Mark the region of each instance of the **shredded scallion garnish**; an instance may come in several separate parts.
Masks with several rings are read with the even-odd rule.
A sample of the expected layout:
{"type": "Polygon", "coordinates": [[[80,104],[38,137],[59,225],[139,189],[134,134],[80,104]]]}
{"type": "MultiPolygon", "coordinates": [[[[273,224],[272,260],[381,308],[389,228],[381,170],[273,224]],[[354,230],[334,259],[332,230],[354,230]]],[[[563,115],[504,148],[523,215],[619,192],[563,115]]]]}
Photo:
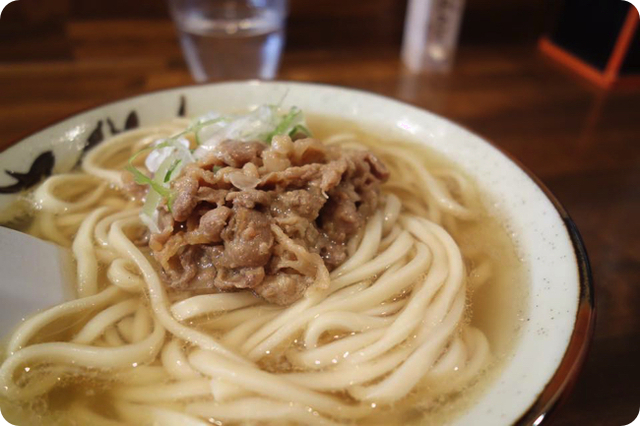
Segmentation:
{"type": "Polygon", "coordinates": [[[127,165],[125,169],[132,173],[134,177],[134,181],[138,184],[143,185],[148,185],[156,192],[166,199],[169,199],[171,195],[171,191],[167,188],[159,184],[149,177],[147,176],[135,167],[131,165],[127,165]]]}
{"type": "MultiPolygon", "coordinates": [[[[270,145],[274,136],[279,135],[293,136],[300,134],[311,137],[311,133],[306,126],[303,113],[298,107],[291,107],[287,113],[282,113],[279,105],[263,105],[246,114],[224,115],[210,113],[197,119],[182,131],[151,146],[145,148],[134,154],[130,159],[126,169],[133,174],[136,183],[148,186],[150,190],[142,210],[144,221],[149,227],[157,230],[157,208],[164,199],[170,212],[175,193],[171,190],[171,183],[180,173],[185,166],[203,157],[220,143],[226,140],[232,140],[249,142],[259,140],[270,145]],[[145,162],[146,167],[153,177],[148,176],[132,164],[143,153],[150,153],[145,162]],[[196,147],[190,150],[189,142],[185,137],[191,133],[196,147]]],[[[216,172],[222,168],[216,165],[211,171],[216,172]]]]}
{"type": "Polygon", "coordinates": [[[164,183],[168,183],[171,179],[172,174],[181,162],[182,160],[180,159],[176,159],[170,167],[165,175],[164,179],[164,183]]]}

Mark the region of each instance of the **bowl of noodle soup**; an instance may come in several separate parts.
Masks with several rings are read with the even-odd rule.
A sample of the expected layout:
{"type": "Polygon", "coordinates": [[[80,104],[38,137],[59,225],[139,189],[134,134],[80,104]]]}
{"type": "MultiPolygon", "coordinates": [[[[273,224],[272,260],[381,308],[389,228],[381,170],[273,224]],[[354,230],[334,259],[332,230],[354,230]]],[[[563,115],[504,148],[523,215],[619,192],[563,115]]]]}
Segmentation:
{"type": "MultiPolygon", "coordinates": [[[[451,424],[460,425],[539,424],[567,394],[584,358],[593,326],[593,293],[587,255],[572,220],[538,180],[490,143],[441,117],[391,99],[349,89],[301,83],[233,82],[164,90],[115,102],[78,114],[22,140],[0,154],[0,170],[19,172],[28,178],[0,177],[0,223],[71,249],[75,259],[74,297],[56,306],[46,308],[16,324],[5,324],[0,370],[0,406],[4,417],[16,424],[81,424],[104,425],[145,424],[451,424]],[[217,123],[218,114],[242,114],[275,104],[270,111],[281,120],[261,151],[292,156],[308,136],[292,137],[301,127],[291,126],[282,142],[274,142],[282,123],[304,111],[304,127],[320,145],[312,149],[364,158],[368,172],[377,168],[367,151],[384,164],[370,209],[338,246],[344,255],[329,269],[320,261],[329,258],[318,248],[302,246],[277,219],[266,232],[280,271],[300,277],[301,262],[313,266],[303,288],[283,302],[254,284],[223,291],[174,286],[157,250],[150,248],[159,211],[176,216],[176,194],[162,198],[163,188],[177,189],[168,177],[175,168],[182,178],[190,169],[164,160],[166,177],[148,185],[161,185],[151,213],[145,211],[151,190],[137,199],[127,190],[123,170],[132,164],[142,170],[153,146],[182,134],[193,155],[202,123],[217,123]]],[[[224,185],[252,190],[266,181],[267,155],[263,153],[258,166],[234,167],[227,159],[228,173],[246,173],[225,178],[224,185]]],[[[341,215],[309,221],[311,227],[328,236],[341,215]]],[[[224,167],[208,165],[200,173],[226,177],[224,167]]],[[[317,197],[332,200],[337,192],[326,191],[317,197]]],[[[306,158],[299,168],[323,162],[306,158]]],[[[248,280],[246,268],[233,279],[248,280]]],[[[282,287],[291,279],[270,280],[282,287]]],[[[156,179],[148,170],[142,181],[156,179]]],[[[188,226],[176,219],[175,229],[188,226]]]]}

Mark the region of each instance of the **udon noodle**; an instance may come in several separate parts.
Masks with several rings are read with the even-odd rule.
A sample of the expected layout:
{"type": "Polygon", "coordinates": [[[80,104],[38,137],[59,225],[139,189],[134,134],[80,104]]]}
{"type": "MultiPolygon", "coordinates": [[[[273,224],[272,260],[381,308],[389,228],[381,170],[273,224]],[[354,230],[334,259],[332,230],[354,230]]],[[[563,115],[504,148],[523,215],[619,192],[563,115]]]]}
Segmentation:
{"type": "MultiPolygon", "coordinates": [[[[154,141],[181,131],[189,122],[177,119],[169,123],[119,134],[97,146],[84,157],[80,170],[50,177],[31,194],[39,209],[27,232],[70,248],[75,256],[77,298],[38,313],[22,322],[7,342],[5,359],[0,368],[0,393],[5,404],[23,407],[36,400],[51,404],[55,392],[83,379],[102,384],[93,398],[87,392],[65,397],[63,419],[81,424],[104,425],[134,424],[201,425],[261,422],[282,424],[401,423],[406,420],[389,408],[420,395],[423,406],[467,387],[493,362],[486,333],[470,324],[469,294],[492,278],[492,266],[481,253],[462,253],[456,239],[460,225],[475,220],[480,213],[476,191],[465,176],[452,168],[428,169],[411,145],[386,145],[367,141],[367,146],[386,163],[392,177],[383,187],[383,204],[348,245],[349,259],[330,273],[328,290],[309,290],[302,299],[289,306],[272,305],[248,292],[201,294],[166,289],[148,248],[137,243],[144,228],[139,217],[140,205],[119,191],[126,159],[154,141]]],[[[325,143],[356,147],[363,146],[354,134],[342,133],[326,138],[325,143]]]]}

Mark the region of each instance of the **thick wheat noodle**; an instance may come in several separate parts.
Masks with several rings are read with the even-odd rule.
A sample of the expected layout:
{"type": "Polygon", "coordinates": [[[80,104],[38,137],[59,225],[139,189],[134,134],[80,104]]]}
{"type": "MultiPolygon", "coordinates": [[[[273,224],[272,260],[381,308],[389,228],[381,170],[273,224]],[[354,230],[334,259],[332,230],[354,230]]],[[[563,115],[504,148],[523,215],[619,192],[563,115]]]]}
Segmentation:
{"type": "Polygon", "coordinates": [[[399,216],[402,208],[402,204],[398,197],[392,194],[391,194],[386,197],[386,201],[383,213],[383,224],[382,235],[388,235],[390,231],[397,221],[397,219],[399,216]]]}
{"type": "Polygon", "coordinates": [[[410,355],[410,348],[404,348],[383,355],[371,361],[360,364],[356,370],[351,366],[345,366],[344,363],[340,363],[334,368],[314,372],[286,373],[282,375],[290,381],[307,387],[311,389],[326,391],[334,391],[343,390],[351,386],[368,382],[374,380],[387,374],[404,361],[410,355]]]}
{"type": "Polygon", "coordinates": [[[445,352],[432,367],[429,374],[430,379],[435,380],[446,377],[450,374],[450,371],[454,371],[467,357],[467,350],[460,336],[456,336],[450,343],[445,352]]]}
{"type": "Polygon", "coordinates": [[[56,216],[52,213],[43,210],[34,220],[30,232],[39,237],[61,245],[63,247],[70,247],[72,243],[71,238],[65,235],[59,228],[56,223],[56,216]]]}
{"type": "Polygon", "coordinates": [[[299,404],[276,401],[265,398],[250,397],[252,398],[245,398],[223,404],[217,403],[204,403],[200,402],[187,405],[186,411],[191,414],[206,418],[213,418],[231,421],[249,421],[253,420],[260,421],[270,420],[279,422],[286,421],[294,421],[300,424],[310,424],[324,426],[334,425],[338,424],[320,416],[318,413],[309,408],[299,404]]]}
{"type": "Polygon", "coordinates": [[[189,364],[182,347],[182,343],[177,339],[171,339],[164,347],[161,354],[161,360],[164,370],[173,378],[177,380],[193,379],[200,377],[200,374],[195,371],[189,364]]]}
{"type": "Polygon", "coordinates": [[[107,277],[110,283],[120,288],[125,291],[134,293],[142,291],[146,285],[142,277],[131,271],[136,265],[127,259],[120,258],[116,258],[112,260],[107,270],[107,277]]]}
{"type": "Polygon", "coordinates": [[[278,331],[293,321],[313,305],[313,301],[308,298],[303,298],[289,307],[283,310],[282,313],[267,323],[261,328],[244,343],[241,349],[243,353],[249,352],[262,342],[278,331]]]}
{"type": "Polygon", "coordinates": [[[425,374],[441,353],[451,335],[455,330],[462,316],[464,307],[464,294],[458,300],[458,302],[443,320],[440,326],[434,330],[428,341],[425,342],[407,358],[408,359],[382,381],[371,386],[358,388],[350,390],[351,395],[361,400],[368,400],[388,402],[393,402],[407,395],[410,391],[425,374]]]}
{"type": "Polygon", "coordinates": [[[100,199],[107,188],[107,184],[89,176],[85,176],[75,173],[73,174],[64,174],[52,176],[36,189],[33,196],[39,208],[52,214],[71,213],[88,208],[96,204],[100,199]],[[92,188],[90,193],[82,197],[80,201],[65,201],[60,199],[54,194],[54,190],[59,187],[68,188],[74,188],[78,186],[78,182],[92,188]]]}
{"type": "MultiPolygon", "coordinates": [[[[424,184],[423,188],[427,191],[432,200],[436,202],[439,207],[457,217],[466,219],[470,218],[474,215],[468,208],[463,206],[449,194],[442,183],[438,182],[436,178],[415,158],[411,155],[403,155],[402,160],[414,171],[424,184]]],[[[392,153],[386,148],[378,147],[388,156],[398,156],[397,152],[392,153]]],[[[407,168],[404,172],[410,172],[407,168]]],[[[413,179],[407,179],[410,183],[413,179]]]]}
{"type": "Polygon", "coordinates": [[[220,343],[210,336],[181,324],[171,315],[168,305],[168,299],[163,284],[148,260],[140,251],[125,235],[123,229],[124,225],[132,225],[139,224],[139,219],[121,219],[114,222],[109,232],[109,240],[111,244],[120,254],[134,262],[142,273],[148,286],[147,291],[156,318],[166,329],[176,336],[202,348],[220,353],[225,356],[239,360],[240,358],[224,347],[220,343]]]}
{"type": "Polygon", "coordinates": [[[120,336],[124,339],[126,343],[132,343],[134,339],[133,338],[133,318],[129,316],[122,319],[115,324],[115,326],[120,336]]]}
{"type": "Polygon", "coordinates": [[[211,393],[215,402],[226,403],[236,399],[254,395],[256,394],[242,387],[219,378],[213,378],[210,383],[211,387],[211,393]]]}
{"type": "Polygon", "coordinates": [[[98,309],[107,304],[114,302],[122,293],[117,287],[110,287],[93,296],[74,300],[55,306],[26,320],[12,335],[7,347],[7,354],[10,356],[23,347],[28,344],[29,340],[38,333],[40,329],[57,319],[84,311],[88,311],[94,309],[98,309]]]}
{"type": "Polygon", "coordinates": [[[250,318],[246,319],[243,323],[229,329],[222,339],[225,345],[231,348],[235,348],[240,349],[243,343],[248,339],[250,334],[254,333],[258,328],[262,326],[268,321],[274,318],[279,313],[275,312],[269,312],[250,318]]]}
{"type": "Polygon", "coordinates": [[[432,175],[437,178],[442,180],[448,178],[452,180],[457,185],[458,191],[463,203],[468,203],[472,201],[468,198],[473,192],[470,181],[467,179],[460,173],[452,169],[439,169],[432,171],[432,175]]]}
{"type": "Polygon", "coordinates": [[[97,247],[95,249],[95,254],[99,264],[104,265],[108,265],[119,259],[115,253],[109,250],[97,247]]]}
{"type": "Polygon", "coordinates": [[[170,377],[164,368],[160,366],[139,365],[136,367],[114,372],[110,372],[109,379],[115,382],[132,385],[144,385],[154,383],[159,383],[166,382],[170,377]]]}
{"type": "Polygon", "coordinates": [[[88,213],[86,212],[79,212],[81,213],[69,214],[57,217],[57,223],[59,226],[64,228],[69,227],[69,228],[76,227],[87,217],[88,213]]]}
{"type": "Polygon", "coordinates": [[[135,299],[129,299],[111,306],[100,312],[85,324],[83,328],[73,338],[70,342],[82,344],[89,344],[102,335],[106,329],[125,317],[135,312],[139,306],[139,301],[135,299]]]}
{"type": "Polygon", "coordinates": [[[137,386],[118,386],[113,389],[112,392],[116,398],[139,403],[150,403],[173,402],[185,399],[192,399],[201,397],[205,397],[211,394],[210,379],[200,378],[195,378],[191,379],[182,379],[179,381],[167,384],[157,384],[137,386]]]}
{"type": "Polygon", "coordinates": [[[379,245],[382,233],[383,219],[381,212],[376,212],[369,220],[366,226],[364,236],[359,247],[353,255],[331,273],[331,278],[335,278],[340,276],[353,270],[364,263],[372,259],[376,253],[379,245]]]}
{"type": "Polygon", "coordinates": [[[171,312],[176,319],[181,321],[190,319],[201,315],[205,315],[217,312],[233,310],[256,304],[260,301],[256,296],[250,293],[242,293],[238,294],[232,293],[218,293],[220,294],[202,295],[192,297],[173,304],[171,308],[171,312]]]}
{"type": "Polygon", "coordinates": [[[396,301],[380,305],[367,310],[362,313],[374,316],[380,316],[391,315],[395,313],[403,307],[406,302],[401,299],[396,301]]]}
{"type": "Polygon", "coordinates": [[[353,133],[340,133],[330,136],[322,141],[326,144],[332,144],[348,142],[350,141],[357,140],[357,135],[353,133]]]}
{"type": "Polygon", "coordinates": [[[394,224],[394,225],[381,241],[380,244],[380,250],[383,251],[391,245],[402,231],[402,229],[396,224],[394,224]]]}
{"type": "Polygon", "coordinates": [[[251,319],[264,316],[274,316],[278,313],[282,312],[284,308],[280,306],[269,306],[265,304],[261,305],[240,309],[226,313],[225,315],[217,316],[209,320],[200,323],[201,327],[218,330],[229,329],[229,330],[251,319]]]}
{"type": "Polygon", "coordinates": [[[184,426],[212,426],[209,422],[197,418],[174,409],[170,409],[153,405],[131,403],[127,401],[120,400],[116,400],[114,405],[118,413],[130,424],[136,425],[151,424],[155,426],[173,426],[177,425],[184,426]]]}
{"type": "Polygon", "coordinates": [[[382,302],[405,288],[407,284],[411,283],[426,271],[430,260],[427,247],[419,243],[417,247],[417,254],[407,265],[401,268],[391,277],[378,279],[375,284],[364,290],[355,298],[336,300],[327,300],[310,309],[305,309],[291,321],[281,327],[274,333],[249,352],[249,359],[259,359],[266,351],[270,351],[289,337],[303,328],[304,324],[317,315],[330,310],[338,310],[363,309],[382,302]]]}
{"type": "Polygon", "coordinates": [[[310,369],[320,369],[336,363],[350,354],[359,349],[374,342],[381,337],[384,333],[383,329],[378,328],[365,331],[341,338],[316,348],[309,348],[307,345],[307,350],[301,352],[293,350],[288,354],[287,358],[296,365],[310,369]]]}
{"type": "MultiPolygon", "coordinates": [[[[362,291],[359,295],[357,302],[352,298],[336,300],[329,298],[314,307],[306,306],[299,302],[291,308],[287,314],[295,312],[286,322],[278,326],[272,334],[252,349],[248,356],[252,359],[256,359],[262,356],[266,351],[270,350],[298,331],[313,317],[329,310],[345,310],[352,309],[382,302],[403,289],[403,284],[412,281],[425,271],[429,261],[427,249],[423,246],[418,248],[419,254],[405,266],[399,269],[393,277],[382,277],[376,281],[376,285],[371,286],[362,291]]],[[[243,348],[252,342],[248,341],[243,348]]],[[[280,320],[278,316],[274,321],[280,320]]]]}
{"type": "MultiPolygon", "coordinates": [[[[374,146],[391,171],[391,179],[385,186],[382,204],[348,246],[348,259],[330,274],[319,256],[309,253],[276,226],[271,228],[277,242],[295,258],[289,265],[297,269],[312,263],[316,280],[302,299],[288,307],[271,306],[248,292],[195,295],[168,293],[146,250],[134,244],[132,231],[142,228],[137,205],[117,195],[104,196],[107,185],[122,186],[122,165],[112,160],[131,154],[183,129],[188,124],[182,119],[166,125],[122,133],[92,149],[82,162],[84,172],[53,176],[36,190],[33,197],[42,210],[31,226],[32,232],[72,248],[77,260],[79,298],[34,315],[19,327],[8,342],[7,358],[0,367],[0,395],[22,401],[47,392],[58,384],[58,377],[87,374],[116,383],[109,390],[119,420],[104,417],[78,401],[71,404],[70,415],[93,424],[111,426],[122,424],[206,425],[207,420],[329,424],[339,421],[371,420],[376,412],[369,402],[390,403],[403,399],[411,390],[430,384],[448,393],[464,387],[485,368],[491,356],[485,334],[464,323],[466,288],[465,271],[460,250],[447,230],[457,230],[458,221],[474,216],[468,206],[474,191],[462,175],[445,169],[432,173],[403,146],[392,149],[374,146]],[[66,342],[31,343],[48,324],[62,320],[75,321],[73,333],[66,342]],[[294,369],[275,373],[259,368],[272,357],[284,359],[294,369]],[[349,392],[352,400],[342,400],[326,392],[349,392]],[[23,370],[27,365],[33,369],[25,383],[23,370]],[[455,197],[444,180],[453,181],[455,197]]],[[[473,286],[480,286],[491,278],[491,268],[486,261],[472,270],[473,286]]],[[[339,134],[327,141],[360,148],[356,135],[339,134]]]]}
{"type": "Polygon", "coordinates": [[[156,320],[153,333],[144,340],[135,344],[112,348],[100,348],[72,343],[41,343],[21,349],[8,358],[0,367],[0,389],[4,389],[5,395],[10,396],[15,392],[19,392],[20,387],[14,383],[14,374],[21,365],[34,365],[41,362],[65,364],[72,364],[76,367],[99,368],[104,369],[128,367],[134,363],[142,364],[154,359],[164,341],[165,331],[156,320]]]}
{"type": "Polygon", "coordinates": [[[320,337],[326,332],[333,330],[356,332],[360,332],[367,331],[371,329],[383,327],[391,323],[395,319],[392,317],[379,318],[353,312],[345,311],[334,311],[322,315],[310,321],[307,326],[304,336],[304,341],[306,349],[317,348],[320,337]]]}
{"type": "Polygon", "coordinates": [[[395,262],[406,255],[413,245],[413,241],[408,232],[404,231],[397,238],[384,252],[380,253],[374,258],[361,265],[357,269],[353,269],[333,279],[330,286],[330,291],[335,291],[358,282],[366,278],[376,274],[382,271],[395,262]]]}
{"type": "Polygon", "coordinates": [[[261,370],[254,366],[241,365],[223,358],[213,353],[200,350],[196,350],[189,357],[189,361],[198,371],[211,377],[220,378],[239,385],[256,393],[285,401],[291,401],[294,394],[296,400],[326,414],[329,413],[338,418],[357,418],[365,416],[367,412],[366,407],[362,407],[347,405],[333,397],[309,390],[303,386],[296,385],[279,376],[261,370]]]}
{"type": "Polygon", "coordinates": [[[140,304],[133,317],[132,336],[133,336],[132,341],[137,342],[143,339],[146,335],[150,333],[152,328],[152,319],[146,306],[142,304],[140,304]]]}
{"type": "MultiPolygon", "coordinates": [[[[416,346],[414,341],[414,345],[395,350],[379,357],[371,361],[364,362],[360,364],[358,369],[338,365],[335,369],[326,371],[303,373],[293,373],[285,375],[289,380],[299,383],[306,383],[314,389],[321,390],[334,390],[343,389],[351,386],[368,382],[377,377],[380,377],[390,372],[410,357],[416,346]]],[[[414,340],[429,344],[429,333],[421,333],[423,334],[414,340]]],[[[449,318],[455,318],[459,316],[460,312],[454,310],[449,316],[449,318]]],[[[461,309],[465,306],[460,302],[457,307],[461,309]]]]}
{"type": "Polygon", "coordinates": [[[85,405],[80,403],[75,403],[69,408],[69,412],[72,418],[79,424],[83,424],[95,426],[126,426],[123,422],[107,418],[93,411],[85,405]]]}
{"type": "MultiPolygon", "coordinates": [[[[453,375],[441,373],[441,377],[446,377],[446,381],[440,380],[446,385],[441,387],[445,387],[446,391],[459,388],[470,381],[482,371],[486,367],[490,355],[489,350],[489,344],[484,334],[480,330],[470,327],[462,331],[462,346],[465,347],[465,356],[460,359],[457,366],[457,374],[453,375]]],[[[432,380],[432,370],[425,379],[432,380]]]]}
{"type": "Polygon", "coordinates": [[[109,247],[108,235],[108,231],[112,223],[116,220],[123,219],[136,216],[139,213],[134,209],[129,209],[124,211],[118,212],[101,219],[97,222],[94,229],[94,233],[95,241],[101,246],[107,248],[109,247]]]}
{"type": "Polygon", "coordinates": [[[90,296],[96,294],[98,290],[97,276],[98,274],[98,264],[95,252],[95,245],[93,239],[94,230],[96,223],[109,209],[105,207],[100,207],[87,216],[82,222],[72,245],[72,251],[77,263],[77,293],[79,298],[90,296]]]}
{"type": "MultiPolygon", "coordinates": [[[[346,361],[355,363],[370,359],[386,351],[405,340],[423,318],[422,316],[425,311],[431,313],[441,311],[433,309],[428,310],[427,305],[438,291],[439,297],[445,299],[445,303],[450,304],[451,295],[457,293],[462,285],[464,269],[460,252],[448,233],[435,224],[423,221],[429,231],[417,228],[411,221],[413,219],[405,219],[412,224],[410,230],[416,233],[431,250],[433,255],[432,266],[424,282],[418,288],[414,288],[413,293],[402,312],[398,316],[396,320],[387,328],[384,336],[369,347],[361,350],[349,357],[346,361]]],[[[442,320],[442,318],[429,318],[429,313],[426,317],[436,323],[442,320]]],[[[461,320],[457,317],[456,322],[461,320]]]]}
{"type": "Polygon", "coordinates": [[[116,346],[120,346],[126,344],[126,343],[121,337],[115,327],[110,327],[105,330],[103,337],[106,345],[113,347],[116,346]]]}

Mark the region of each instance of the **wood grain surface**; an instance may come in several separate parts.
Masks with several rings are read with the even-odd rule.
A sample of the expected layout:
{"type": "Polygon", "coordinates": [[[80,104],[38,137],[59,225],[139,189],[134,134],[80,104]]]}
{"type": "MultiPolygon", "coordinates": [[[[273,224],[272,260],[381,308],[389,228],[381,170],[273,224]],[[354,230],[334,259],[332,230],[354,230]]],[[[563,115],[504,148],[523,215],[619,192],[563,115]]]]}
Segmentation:
{"type": "MultiPolygon", "coordinates": [[[[352,87],[390,96],[426,109],[457,122],[500,146],[540,177],[572,215],[584,239],[591,260],[596,289],[597,321],[593,344],[577,384],[568,400],[545,425],[623,425],[631,422],[640,408],[640,91],[600,91],[547,61],[535,49],[535,40],[544,26],[546,10],[541,2],[517,2],[527,9],[516,10],[510,1],[470,0],[455,68],[446,76],[410,75],[398,61],[404,3],[391,0],[359,1],[327,1],[322,8],[314,1],[292,0],[287,45],[278,79],[328,83],[352,87]],[[512,24],[514,15],[522,21],[520,26],[512,24]]],[[[164,4],[155,0],[98,2],[63,0],[39,2],[24,0],[10,4],[0,20],[0,150],[33,131],[84,108],[147,91],[192,83],[164,4]]]]}

